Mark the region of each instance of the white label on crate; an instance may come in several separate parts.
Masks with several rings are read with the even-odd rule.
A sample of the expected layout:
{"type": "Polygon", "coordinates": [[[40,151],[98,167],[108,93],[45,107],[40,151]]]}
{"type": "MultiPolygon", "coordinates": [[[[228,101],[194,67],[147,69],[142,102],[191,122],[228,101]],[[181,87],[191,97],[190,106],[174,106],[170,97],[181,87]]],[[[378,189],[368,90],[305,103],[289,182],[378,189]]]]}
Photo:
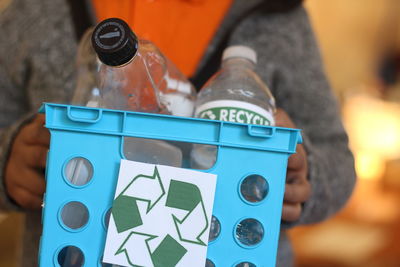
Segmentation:
{"type": "Polygon", "coordinates": [[[156,266],[205,267],[208,240],[217,176],[213,174],[173,167],[143,163],[125,160],[121,160],[118,181],[109,223],[103,261],[107,263],[125,266],[142,266],[149,267],[156,266]]]}
{"type": "Polygon", "coordinates": [[[254,124],[271,126],[275,125],[275,122],[272,113],[256,105],[242,101],[232,100],[214,100],[216,101],[211,101],[197,107],[195,113],[195,117],[207,119],[235,122],[250,124],[254,124]]]}

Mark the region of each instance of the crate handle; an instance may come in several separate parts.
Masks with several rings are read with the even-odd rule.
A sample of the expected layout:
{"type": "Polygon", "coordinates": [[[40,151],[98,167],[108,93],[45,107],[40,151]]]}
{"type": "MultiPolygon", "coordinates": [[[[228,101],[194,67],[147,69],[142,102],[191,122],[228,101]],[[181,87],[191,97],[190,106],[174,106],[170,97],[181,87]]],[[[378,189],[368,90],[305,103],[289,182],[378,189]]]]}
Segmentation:
{"type": "Polygon", "coordinates": [[[99,121],[101,119],[102,115],[102,110],[98,109],[89,108],[83,107],[76,107],[68,106],[67,109],[67,115],[70,120],[78,122],[91,123],[95,123],[99,121]]]}
{"type": "Polygon", "coordinates": [[[272,137],[275,133],[275,128],[273,127],[262,126],[252,125],[248,125],[248,133],[250,136],[259,137],[268,138],[272,137]]]}

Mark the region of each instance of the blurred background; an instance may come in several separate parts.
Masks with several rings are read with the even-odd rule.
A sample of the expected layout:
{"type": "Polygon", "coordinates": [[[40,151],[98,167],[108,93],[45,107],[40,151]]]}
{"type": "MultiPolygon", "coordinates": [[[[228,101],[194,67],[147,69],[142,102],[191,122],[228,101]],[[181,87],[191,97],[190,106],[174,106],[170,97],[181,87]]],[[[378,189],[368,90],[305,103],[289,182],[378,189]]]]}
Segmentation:
{"type": "Polygon", "coordinates": [[[365,267],[380,266],[400,266],[400,91],[400,0],[339,0],[329,1],[305,0],[319,42],[328,77],[341,105],[342,117],[350,139],[350,145],[355,157],[358,180],[353,196],[347,206],[333,218],[321,224],[296,228],[291,231],[297,257],[297,267],[330,266],[344,267],[361,266],[365,267]]]}
{"type": "MultiPolygon", "coordinates": [[[[299,227],[290,231],[296,253],[296,266],[301,267],[327,266],[346,267],[361,266],[365,267],[386,266],[400,266],[400,86],[400,0],[333,0],[335,1],[305,0],[315,30],[328,76],[340,104],[344,123],[349,135],[351,148],[355,156],[358,181],[353,196],[346,207],[333,218],[319,224],[299,227]]],[[[22,255],[20,249],[22,232],[23,214],[0,214],[0,267],[14,267],[22,255]]],[[[0,7],[6,5],[9,0],[0,0],[0,7]]]]}

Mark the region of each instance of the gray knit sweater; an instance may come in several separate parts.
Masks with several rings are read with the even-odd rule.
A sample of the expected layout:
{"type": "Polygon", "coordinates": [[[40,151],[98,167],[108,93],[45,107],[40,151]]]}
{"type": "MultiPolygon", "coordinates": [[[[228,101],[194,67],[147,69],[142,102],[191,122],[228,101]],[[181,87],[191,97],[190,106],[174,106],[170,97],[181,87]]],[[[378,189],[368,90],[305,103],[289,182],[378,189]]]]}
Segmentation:
{"type": "MultiPolygon", "coordinates": [[[[340,120],[337,106],[324,73],[318,50],[306,12],[301,6],[287,13],[266,14],[262,9],[252,13],[235,26],[229,42],[233,44],[244,44],[254,48],[258,54],[258,72],[264,81],[268,84],[276,98],[277,105],[286,110],[298,127],[302,129],[308,155],[309,171],[308,177],[312,186],[312,198],[304,204],[304,209],[300,220],[292,225],[283,225],[280,239],[277,266],[292,266],[293,257],[289,242],[285,234],[285,228],[298,224],[319,222],[333,214],[343,206],[351,194],[355,181],[352,155],[348,148],[347,137],[340,120]]],[[[14,0],[0,15],[0,169],[2,174],[13,138],[18,130],[43,102],[69,103],[75,83],[74,60],[77,46],[74,35],[70,13],[64,0],[14,0]]],[[[26,212],[27,217],[23,257],[24,261],[23,266],[37,266],[37,250],[41,230],[40,212],[26,212]]],[[[236,0],[205,54],[202,65],[217,46],[225,32],[243,13],[262,0],[236,0]]],[[[0,178],[0,210],[20,209],[8,197],[3,185],[3,174],[0,178]]]]}

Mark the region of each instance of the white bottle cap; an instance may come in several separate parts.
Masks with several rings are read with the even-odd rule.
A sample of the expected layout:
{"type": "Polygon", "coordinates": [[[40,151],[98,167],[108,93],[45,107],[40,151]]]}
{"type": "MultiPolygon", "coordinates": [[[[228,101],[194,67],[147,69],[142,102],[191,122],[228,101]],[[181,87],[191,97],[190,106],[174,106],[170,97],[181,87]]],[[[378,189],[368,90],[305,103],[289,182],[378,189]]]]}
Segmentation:
{"type": "Polygon", "coordinates": [[[255,64],[257,63],[257,55],[255,51],[251,48],[246,46],[240,45],[236,45],[234,46],[230,46],[224,50],[222,58],[222,60],[227,60],[225,59],[237,57],[245,58],[251,61],[255,64]]]}

